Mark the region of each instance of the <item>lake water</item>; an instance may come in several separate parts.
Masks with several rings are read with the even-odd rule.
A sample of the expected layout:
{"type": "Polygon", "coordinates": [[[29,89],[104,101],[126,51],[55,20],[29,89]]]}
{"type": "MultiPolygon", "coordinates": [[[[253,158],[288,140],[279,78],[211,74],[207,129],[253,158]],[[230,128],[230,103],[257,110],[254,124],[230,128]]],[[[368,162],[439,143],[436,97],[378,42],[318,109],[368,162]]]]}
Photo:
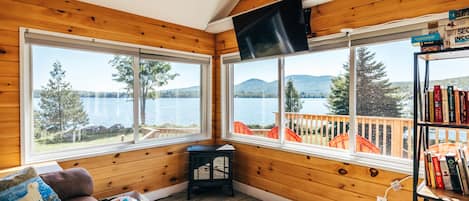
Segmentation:
{"type": "MultiPolygon", "coordinates": [[[[147,124],[155,124],[160,125],[166,123],[181,125],[200,124],[200,104],[198,98],[160,98],[162,99],[146,100],[146,120],[147,124]]],[[[81,98],[84,108],[88,115],[90,124],[97,125],[102,125],[108,127],[118,123],[128,127],[132,126],[133,120],[133,102],[128,99],[122,98],[81,98]]],[[[235,98],[235,120],[239,120],[249,124],[259,124],[264,125],[273,124],[275,120],[274,112],[277,111],[278,100],[274,98],[260,99],[262,98],[235,98]]],[[[325,99],[304,98],[301,113],[327,114],[328,110],[326,106],[327,100],[325,99]]],[[[39,99],[35,98],[33,102],[35,109],[38,105],[39,99]]]]}

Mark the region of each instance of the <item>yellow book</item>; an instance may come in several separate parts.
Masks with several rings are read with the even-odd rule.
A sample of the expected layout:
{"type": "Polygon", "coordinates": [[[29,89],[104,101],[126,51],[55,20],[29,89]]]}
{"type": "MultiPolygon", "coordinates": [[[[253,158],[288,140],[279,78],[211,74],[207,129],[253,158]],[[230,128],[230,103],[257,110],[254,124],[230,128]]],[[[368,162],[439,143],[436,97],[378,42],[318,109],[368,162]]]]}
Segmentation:
{"type": "Polygon", "coordinates": [[[442,106],[443,122],[445,123],[449,123],[449,112],[448,97],[448,93],[447,89],[442,89],[442,106]]]}

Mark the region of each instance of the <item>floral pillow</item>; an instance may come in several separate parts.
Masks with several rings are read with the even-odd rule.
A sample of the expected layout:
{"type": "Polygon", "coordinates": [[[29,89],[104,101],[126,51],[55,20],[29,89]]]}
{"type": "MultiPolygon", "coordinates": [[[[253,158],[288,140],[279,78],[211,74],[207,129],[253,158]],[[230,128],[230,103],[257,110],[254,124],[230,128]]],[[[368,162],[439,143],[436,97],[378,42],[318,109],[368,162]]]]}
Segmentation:
{"type": "Polygon", "coordinates": [[[0,179],[0,200],[3,201],[60,201],[58,195],[53,191],[51,187],[44,182],[37,174],[33,168],[29,167],[18,172],[0,179]]]}

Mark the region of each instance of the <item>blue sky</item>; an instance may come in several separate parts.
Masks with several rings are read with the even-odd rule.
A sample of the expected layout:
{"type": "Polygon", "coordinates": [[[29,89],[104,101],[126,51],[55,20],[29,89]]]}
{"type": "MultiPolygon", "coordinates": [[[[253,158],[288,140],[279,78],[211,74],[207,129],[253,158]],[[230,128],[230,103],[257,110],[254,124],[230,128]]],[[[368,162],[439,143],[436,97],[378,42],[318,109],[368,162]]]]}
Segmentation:
{"type": "MultiPolygon", "coordinates": [[[[336,76],[344,72],[342,67],[344,63],[348,61],[349,49],[338,49],[323,52],[286,57],[285,64],[285,75],[305,74],[318,76],[321,75],[331,75],[336,76]]],[[[410,40],[402,40],[393,42],[369,45],[367,46],[369,50],[376,53],[375,60],[383,62],[385,64],[388,77],[392,82],[405,81],[413,81],[413,53],[420,49],[411,45],[410,40]]],[[[239,64],[235,65],[235,85],[247,79],[253,78],[262,79],[266,81],[272,81],[277,79],[277,72],[276,68],[277,62],[275,59],[267,60],[239,64]]],[[[458,59],[456,60],[434,61],[430,64],[431,68],[430,79],[443,79],[464,76],[469,74],[469,59],[458,59]]],[[[423,73],[423,61],[420,66],[423,73]]]]}
{"type": "MultiPolygon", "coordinates": [[[[101,92],[104,91],[123,91],[124,84],[114,81],[112,75],[117,72],[108,62],[113,58],[113,54],[84,51],[33,45],[32,49],[33,53],[33,77],[34,89],[40,89],[41,86],[45,86],[50,76],[49,72],[52,70],[52,64],[57,61],[61,63],[66,72],[66,79],[71,83],[74,90],[81,90],[101,92]]],[[[182,88],[199,85],[200,81],[200,76],[193,75],[200,75],[200,65],[177,63],[171,62],[172,69],[170,73],[178,73],[179,75],[167,85],[158,89],[182,88]]]]}
{"type": "MultiPolygon", "coordinates": [[[[34,45],[32,49],[33,51],[33,76],[34,88],[37,89],[46,84],[49,77],[49,73],[52,68],[52,64],[56,61],[60,61],[66,72],[66,77],[71,83],[74,90],[101,91],[122,91],[125,85],[112,80],[112,74],[116,72],[108,62],[113,56],[112,54],[57,48],[34,45]]],[[[285,75],[305,74],[318,76],[323,75],[331,75],[336,76],[344,72],[342,66],[348,59],[348,49],[337,49],[323,52],[286,57],[286,64],[285,75]]],[[[369,50],[376,53],[375,60],[385,63],[388,77],[392,82],[401,81],[413,81],[413,52],[418,51],[418,48],[411,46],[409,39],[395,42],[368,45],[369,50]]],[[[268,60],[254,61],[235,65],[235,84],[254,78],[261,79],[267,81],[272,81],[277,79],[277,59],[268,60]]],[[[172,73],[176,72],[180,74],[176,79],[169,82],[169,84],[158,89],[167,89],[188,87],[199,85],[200,81],[200,66],[195,64],[190,64],[176,63],[172,62],[172,73]]],[[[431,62],[431,79],[442,79],[467,75],[469,71],[469,59],[457,59],[459,60],[437,61],[431,62]]]]}

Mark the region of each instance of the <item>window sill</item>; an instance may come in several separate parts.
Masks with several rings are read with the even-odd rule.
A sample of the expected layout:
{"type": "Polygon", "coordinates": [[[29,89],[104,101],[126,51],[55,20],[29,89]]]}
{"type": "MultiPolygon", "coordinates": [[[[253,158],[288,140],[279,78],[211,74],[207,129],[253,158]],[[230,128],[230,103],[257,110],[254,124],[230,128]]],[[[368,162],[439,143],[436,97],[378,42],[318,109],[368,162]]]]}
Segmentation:
{"type": "Polygon", "coordinates": [[[109,154],[125,152],[132,151],[149,148],[160,147],[171,145],[193,142],[208,140],[212,138],[204,135],[199,134],[195,134],[182,137],[165,139],[158,140],[154,140],[140,141],[136,143],[132,142],[114,144],[91,147],[87,147],[48,153],[39,154],[30,156],[25,158],[24,164],[36,163],[50,161],[63,161],[80,159],[99,156],[109,154]]]}
{"type": "Polygon", "coordinates": [[[372,154],[364,153],[352,153],[347,150],[341,150],[322,146],[287,142],[283,146],[275,140],[264,139],[259,141],[246,137],[233,136],[229,138],[223,138],[223,140],[264,147],[287,152],[306,155],[324,159],[337,161],[347,163],[390,171],[410,175],[412,174],[412,160],[372,154]]]}

